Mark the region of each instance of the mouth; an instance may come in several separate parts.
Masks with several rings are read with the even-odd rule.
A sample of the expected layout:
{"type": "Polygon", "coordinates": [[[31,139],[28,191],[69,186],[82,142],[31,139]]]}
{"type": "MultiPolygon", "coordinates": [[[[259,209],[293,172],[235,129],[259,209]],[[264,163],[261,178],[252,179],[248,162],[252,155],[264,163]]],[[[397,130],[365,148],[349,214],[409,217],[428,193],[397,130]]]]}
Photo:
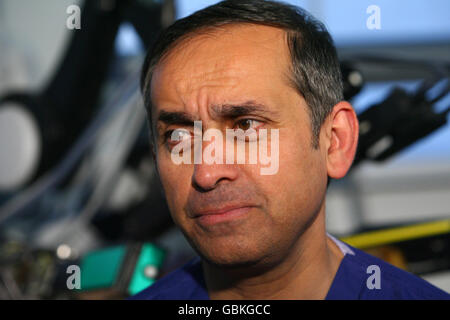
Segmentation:
{"type": "Polygon", "coordinates": [[[209,226],[220,223],[227,222],[235,220],[242,218],[246,216],[250,210],[254,208],[254,206],[248,205],[240,205],[236,206],[229,206],[218,209],[203,211],[196,213],[193,217],[197,222],[204,226],[209,226]]]}

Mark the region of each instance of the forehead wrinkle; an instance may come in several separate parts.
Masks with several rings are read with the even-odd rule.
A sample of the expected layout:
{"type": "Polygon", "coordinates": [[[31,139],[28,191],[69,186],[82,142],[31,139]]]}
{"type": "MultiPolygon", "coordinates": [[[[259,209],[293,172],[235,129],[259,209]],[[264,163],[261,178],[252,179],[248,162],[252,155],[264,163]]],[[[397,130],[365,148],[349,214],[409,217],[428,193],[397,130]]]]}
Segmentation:
{"type": "MultiPolygon", "coordinates": [[[[210,32],[195,34],[183,40],[170,50],[164,60],[159,63],[161,67],[168,64],[169,69],[186,73],[191,75],[189,80],[205,80],[213,81],[217,74],[241,73],[247,68],[242,68],[242,64],[256,72],[260,71],[260,67],[254,64],[255,58],[267,58],[267,52],[271,53],[269,59],[265,59],[266,64],[274,64],[274,69],[278,69],[275,65],[279,63],[280,53],[288,53],[285,31],[277,28],[259,25],[243,24],[237,24],[233,25],[229,25],[214,29],[210,32]],[[281,41],[284,45],[284,50],[273,43],[281,41]],[[250,32],[251,37],[242,38],[240,34],[250,32]],[[234,47],[239,48],[239,54],[230,50],[234,47]],[[200,74],[196,74],[200,70],[204,70],[205,66],[209,69],[200,74]],[[217,41],[225,38],[231,39],[231,41],[217,41]],[[266,35],[262,28],[270,31],[266,35]],[[253,45],[248,45],[250,41],[253,45]]],[[[174,72],[165,72],[169,77],[174,72]]],[[[178,81],[184,79],[174,79],[178,81]]],[[[225,79],[217,79],[220,81],[225,79]]]]}
{"type": "Polygon", "coordinates": [[[206,84],[202,83],[189,85],[182,89],[178,88],[177,91],[177,95],[182,102],[181,107],[184,112],[193,115],[197,115],[201,120],[206,121],[207,119],[214,118],[213,115],[210,111],[212,104],[225,99],[223,96],[225,91],[229,92],[233,90],[237,87],[239,82],[237,78],[224,77],[211,80],[206,84]],[[228,86],[223,84],[228,81],[228,86]],[[182,90],[185,92],[180,92],[182,90]]]}
{"type": "Polygon", "coordinates": [[[225,93],[235,90],[238,86],[242,78],[237,75],[238,69],[222,67],[220,69],[216,68],[217,64],[212,68],[214,69],[198,73],[188,78],[180,78],[174,82],[175,91],[180,101],[182,101],[183,107],[187,112],[201,114],[201,118],[205,120],[212,117],[209,114],[209,107],[210,103],[215,103],[222,100],[225,93]]]}
{"type": "MultiPolygon", "coordinates": [[[[176,105],[189,112],[197,113],[199,106],[205,105],[200,109],[209,110],[209,103],[225,103],[224,95],[238,87],[242,81],[249,77],[258,79],[258,74],[264,78],[281,76],[286,84],[290,84],[288,79],[289,67],[280,70],[280,60],[289,62],[290,59],[279,59],[283,56],[290,56],[286,42],[286,34],[284,30],[260,25],[241,25],[224,26],[223,30],[215,30],[206,34],[197,34],[177,44],[159,65],[160,71],[164,70],[160,84],[168,89],[173,88],[171,101],[177,101],[176,105]],[[255,37],[240,38],[241,33],[250,32],[250,36],[255,33],[255,37]],[[277,29],[266,34],[259,28],[268,28],[277,29]],[[261,68],[260,64],[254,62],[259,59],[265,61],[265,67],[261,68]],[[273,43],[281,41],[284,46],[284,50],[273,43]],[[232,41],[216,41],[225,38],[232,39],[232,41]],[[233,51],[233,47],[239,48],[239,54],[233,51]],[[245,30],[239,29],[244,26],[245,30]],[[270,63],[271,67],[267,67],[270,63]]],[[[202,113],[203,119],[206,115],[202,113]]]]}
{"type": "Polygon", "coordinates": [[[226,87],[232,89],[238,86],[240,82],[240,77],[236,75],[225,74],[226,70],[224,67],[223,72],[219,72],[215,71],[205,72],[190,76],[189,79],[181,78],[174,81],[174,85],[176,92],[178,96],[189,96],[201,90],[205,90],[209,88],[213,89],[219,87],[226,87]]]}
{"type": "Polygon", "coordinates": [[[193,36],[183,41],[172,49],[165,61],[158,64],[163,65],[168,65],[177,71],[184,71],[191,75],[191,78],[195,78],[202,77],[209,80],[211,74],[223,72],[226,73],[239,73],[243,71],[242,64],[253,67],[260,71],[259,67],[251,63],[259,56],[261,58],[267,58],[267,52],[273,53],[271,59],[266,59],[266,63],[272,62],[276,65],[279,61],[280,51],[287,51],[287,45],[285,41],[286,36],[284,31],[275,28],[262,26],[248,26],[236,25],[227,27],[222,30],[215,31],[206,35],[202,34],[193,36]],[[249,29],[255,32],[262,31],[257,28],[270,28],[279,31],[276,35],[268,34],[261,38],[257,32],[257,39],[242,39],[239,33],[241,29],[235,30],[236,27],[249,29]],[[286,50],[280,50],[280,46],[274,46],[274,39],[276,42],[278,38],[286,45],[286,50]],[[193,75],[200,70],[205,69],[205,65],[210,69],[197,76],[193,75]],[[238,48],[240,52],[236,53],[229,49],[234,47],[238,48]],[[224,36],[232,41],[221,41],[224,36]],[[249,42],[254,43],[249,46],[249,42]],[[234,33],[230,31],[234,29],[234,33]]]}

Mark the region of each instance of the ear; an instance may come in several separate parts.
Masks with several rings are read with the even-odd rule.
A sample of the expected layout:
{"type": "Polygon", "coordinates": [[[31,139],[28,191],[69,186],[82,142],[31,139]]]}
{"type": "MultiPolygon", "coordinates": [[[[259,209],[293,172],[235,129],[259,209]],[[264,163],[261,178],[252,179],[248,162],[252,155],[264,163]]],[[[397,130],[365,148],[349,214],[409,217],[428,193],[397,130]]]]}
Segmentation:
{"type": "Polygon", "coordinates": [[[327,147],[327,168],[328,176],[335,179],[339,179],[345,176],[351,166],[354,159],[357,147],[359,132],[359,123],[355,112],[352,106],[347,101],[342,101],[335,105],[328,119],[329,123],[327,135],[328,140],[327,147]]]}

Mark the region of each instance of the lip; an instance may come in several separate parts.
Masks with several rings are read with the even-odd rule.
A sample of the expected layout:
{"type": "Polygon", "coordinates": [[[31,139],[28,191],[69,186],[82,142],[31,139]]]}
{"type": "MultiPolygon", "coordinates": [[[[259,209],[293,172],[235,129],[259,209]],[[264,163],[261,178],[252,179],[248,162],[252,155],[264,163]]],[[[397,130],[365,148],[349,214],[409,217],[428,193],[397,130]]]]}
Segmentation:
{"type": "Polygon", "coordinates": [[[228,206],[223,208],[211,210],[203,211],[195,214],[193,217],[196,220],[201,224],[205,226],[208,226],[223,222],[226,222],[238,219],[244,217],[250,210],[254,208],[254,206],[248,205],[240,205],[238,206],[228,206]]]}

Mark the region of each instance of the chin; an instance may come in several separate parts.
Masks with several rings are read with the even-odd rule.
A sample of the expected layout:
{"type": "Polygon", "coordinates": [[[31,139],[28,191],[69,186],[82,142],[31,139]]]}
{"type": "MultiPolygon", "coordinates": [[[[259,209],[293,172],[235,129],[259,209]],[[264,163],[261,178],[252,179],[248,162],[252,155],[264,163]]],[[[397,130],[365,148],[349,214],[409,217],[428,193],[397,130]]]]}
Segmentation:
{"type": "Polygon", "coordinates": [[[244,244],[241,240],[240,242],[235,240],[231,241],[218,241],[212,240],[206,245],[195,245],[194,247],[198,254],[208,263],[220,268],[234,269],[255,267],[264,263],[267,257],[266,251],[263,246],[256,243],[254,244],[244,244]]]}
{"type": "Polygon", "coordinates": [[[210,264],[220,268],[232,269],[235,268],[246,268],[254,266],[258,264],[259,260],[254,258],[243,255],[242,256],[234,254],[235,255],[216,255],[218,254],[210,255],[204,253],[206,252],[199,252],[200,256],[206,261],[210,264]]]}

